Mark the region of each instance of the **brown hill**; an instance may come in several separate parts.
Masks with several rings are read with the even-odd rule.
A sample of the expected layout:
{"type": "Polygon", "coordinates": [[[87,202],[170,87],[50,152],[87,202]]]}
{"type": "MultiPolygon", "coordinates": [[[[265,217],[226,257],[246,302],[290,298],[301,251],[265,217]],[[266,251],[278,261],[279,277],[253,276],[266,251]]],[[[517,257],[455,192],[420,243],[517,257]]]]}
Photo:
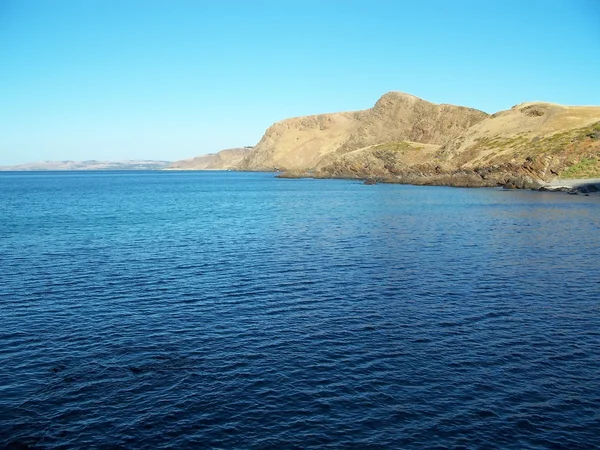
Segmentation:
{"type": "MultiPolygon", "coordinates": [[[[328,177],[357,178],[376,177],[391,182],[464,186],[495,186],[532,187],[559,178],[588,178],[600,176],[600,107],[590,106],[564,106],[547,103],[536,102],[520,104],[506,111],[501,111],[474,124],[469,128],[441,145],[423,145],[424,138],[419,143],[406,140],[387,142],[367,146],[342,154],[336,153],[323,158],[310,175],[317,177],[328,177]]],[[[427,133],[431,125],[427,124],[423,131],[427,133]]]]}
{"type": "Polygon", "coordinates": [[[230,169],[239,164],[243,159],[253,148],[233,148],[219,151],[218,153],[204,155],[192,158],[173,162],[166,167],[167,170],[225,170],[230,169]]]}
{"type": "Polygon", "coordinates": [[[294,118],[275,123],[266,132],[261,140],[236,168],[240,170],[304,170],[314,168],[325,161],[364,147],[393,141],[412,141],[427,144],[444,144],[478,122],[486,118],[487,114],[481,111],[459,106],[434,104],[411,95],[398,92],[391,92],[382,96],[372,108],[361,111],[336,113],[294,118]]]}
{"type": "Polygon", "coordinates": [[[578,163],[583,159],[600,156],[600,106],[565,106],[548,103],[536,102],[517,105],[508,110],[499,112],[472,127],[456,139],[446,144],[441,150],[438,156],[452,167],[467,169],[492,168],[506,165],[521,169],[523,173],[530,171],[533,176],[545,180],[561,175],[573,165],[578,163]]]}

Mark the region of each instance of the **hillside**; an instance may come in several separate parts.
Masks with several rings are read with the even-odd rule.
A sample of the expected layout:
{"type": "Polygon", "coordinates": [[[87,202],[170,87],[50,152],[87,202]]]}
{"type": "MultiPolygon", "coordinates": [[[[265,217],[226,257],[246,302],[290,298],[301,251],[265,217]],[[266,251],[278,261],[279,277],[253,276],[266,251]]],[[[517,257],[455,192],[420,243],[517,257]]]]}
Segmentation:
{"type": "Polygon", "coordinates": [[[223,150],[217,153],[204,155],[193,158],[173,162],[164,168],[168,170],[227,170],[239,164],[243,159],[253,148],[233,148],[223,150]]]}
{"type": "Polygon", "coordinates": [[[486,113],[473,109],[459,106],[434,104],[405,93],[389,92],[381,97],[372,108],[360,111],[325,114],[288,119],[274,124],[265,133],[263,137],[250,154],[236,168],[240,170],[301,170],[312,169],[327,159],[334,159],[346,153],[369,146],[388,142],[405,141],[442,145],[487,117],[486,113]]]}
{"type": "Polygon", "coordinates": [[[491,168],[498,166],[511,165],[525,173],[529,171],[533,175],[545,180],[555,177],[568,177],[573,170],[572,166],[586,159],[600,156],[600,106],[565,106],[548,103],[536,102],[517,105],[508,110],[499,112],[471,128],[458,138],[448,143],[441,150],[438,156],[452,166],[466,169],[491,168]]]}
{"type": "Polygon", "coordinates": [[[520,104],[508,110],[493,114],[437,148],[403,142],[386,143],[365,148],[321,162],[315,170],[315,177],[365,177],[374,176],[391,181],[419,184],[434,184],[464,186],[491,186],[532,187],[559,178],[587,178],[600,176],[600,107],[572,107],[539,102],[520,104]]]}

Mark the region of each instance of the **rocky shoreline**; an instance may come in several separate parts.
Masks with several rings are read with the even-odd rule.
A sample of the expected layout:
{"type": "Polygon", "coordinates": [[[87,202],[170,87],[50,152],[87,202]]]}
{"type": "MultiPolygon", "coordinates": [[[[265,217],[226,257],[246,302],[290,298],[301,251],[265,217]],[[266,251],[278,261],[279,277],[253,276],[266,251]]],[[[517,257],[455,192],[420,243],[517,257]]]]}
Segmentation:
{"type": "Polygon", "coordinates": [[[343,174],[329,175],[317,172],[289,171],[277,174],[276,178],[291,179],[311,178],[316,179],[336,179],[359,180],[368,185],[381,184],[403,184],[421,186],[440,186],[470,188],[491,187],[501,187],[508,190],[519,189],[548,192],[561,192],[573,195],[582,194],[600,194],[600,178],[578,179],[557,179],[550,182],[541,181],[526,175],[501,173],[485,174],[475,171],[458,171],[449,173],[425,174],[409,173],[397,175],[381,176],[360,176],[349,174],[343,174]]]}

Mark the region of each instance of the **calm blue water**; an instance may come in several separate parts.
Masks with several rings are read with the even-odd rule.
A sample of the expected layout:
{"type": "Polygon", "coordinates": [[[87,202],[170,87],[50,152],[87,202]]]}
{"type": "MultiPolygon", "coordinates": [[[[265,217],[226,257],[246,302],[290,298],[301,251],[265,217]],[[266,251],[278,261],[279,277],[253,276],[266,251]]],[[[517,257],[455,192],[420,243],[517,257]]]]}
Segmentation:
{"type": "Polygon", "coordinates": [[[567,196],[563,194],[387,185],[367,186],[351,181],[274,179],[272,174],[143,172],[4,173],[0,174],[0,446],[82,448],[120,446],[128,448],[435,448],[597,448],[600,430],[600,197],[567,196]]]}

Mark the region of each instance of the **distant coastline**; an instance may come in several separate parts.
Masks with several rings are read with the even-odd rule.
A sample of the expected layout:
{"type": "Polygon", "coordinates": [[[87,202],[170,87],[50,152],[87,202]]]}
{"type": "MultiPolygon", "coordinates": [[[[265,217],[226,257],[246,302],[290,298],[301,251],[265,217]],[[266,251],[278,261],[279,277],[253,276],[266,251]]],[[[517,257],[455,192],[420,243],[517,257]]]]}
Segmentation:
{"type": "Polygon", "coordinates": [[[167,166],[171,162],[167,161],[141,160],[105,161],[90,160],[84,161],[77,161],[68,160],[64,161],[44,161],[11,166],[0,166],[0,171],[82,171],[105,170],[160,170],[167,166]]]}

